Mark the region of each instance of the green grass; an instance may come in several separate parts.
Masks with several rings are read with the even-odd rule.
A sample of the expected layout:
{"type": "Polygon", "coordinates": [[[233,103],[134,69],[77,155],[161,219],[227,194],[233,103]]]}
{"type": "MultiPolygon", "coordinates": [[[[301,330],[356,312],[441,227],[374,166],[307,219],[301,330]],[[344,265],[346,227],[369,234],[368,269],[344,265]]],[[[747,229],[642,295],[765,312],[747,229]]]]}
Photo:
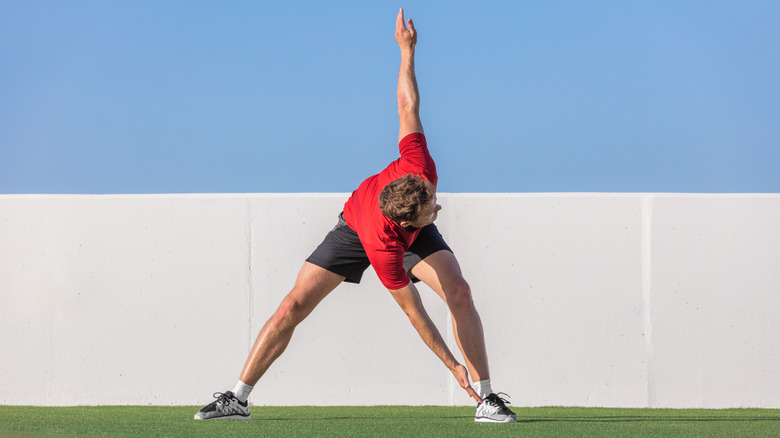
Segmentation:
{"type": "Polygon", "coordinates": [[[199,407],[35,407],[0,406],[0,437],[20,437],[100,436],[109,437],[289,437],[311,436],[324,437],[377,436],[410,437],[510,436],[522,437],[780,437],[780,410],[754,409],[704,410],[576,408],[514,408],[519,420],[517,424],[486,424],[473,422],[474,407],[417,407],[395,406],[365,407],[251,407],[253,421],[196,421],[191,419],[199,407]]]}

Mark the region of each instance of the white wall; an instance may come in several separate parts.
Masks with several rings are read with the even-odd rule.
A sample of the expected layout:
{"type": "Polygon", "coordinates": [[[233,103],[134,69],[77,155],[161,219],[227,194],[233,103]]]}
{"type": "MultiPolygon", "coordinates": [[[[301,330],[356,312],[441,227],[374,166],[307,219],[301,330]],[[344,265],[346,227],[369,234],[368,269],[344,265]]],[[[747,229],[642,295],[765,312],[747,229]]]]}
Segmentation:
{"type": "MultiPolygon", "coordinates": [[[[780,195],[566,194],[440,194],[439,228],[453,248],[472,287],[485,328],[494,388],[511,394],[513,404],[643,407],[780,407],[780,195]]],[[[291,286],[303,261],[334,224],[347,194],[264,195],[0,196],[0,404],[39,405],[110,404],[202,404],[211,400],[211,393],[232,388],[258,330],[291,286]]],[[[342,285],[299,327],[289,348],[258,385],[252,400],[258,405],[471,404],[416,333],[369,268],[361,285],[342,285]]],[[[447,309],[430,290],[421,287],[429,313],[455,351],[447,309]]]]}

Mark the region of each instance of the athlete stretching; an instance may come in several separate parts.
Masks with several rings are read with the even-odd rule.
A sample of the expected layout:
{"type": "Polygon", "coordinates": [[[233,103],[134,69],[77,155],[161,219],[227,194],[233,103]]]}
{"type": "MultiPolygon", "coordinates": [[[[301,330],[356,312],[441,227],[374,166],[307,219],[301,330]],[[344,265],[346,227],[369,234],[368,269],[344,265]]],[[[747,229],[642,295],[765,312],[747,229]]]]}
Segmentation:
{"type": "Polygon", "coordinates": [[[195,419],[250,419],[247,398],[256,383],[287,346],[295,328],[317,306],[319,302],[343,281],[358,283],[365,269],[371,264],[380,280],[403,310],[422,339],[452,373],[459,384],[478,404],[475,421],[516,422],[516,416],[499,396],[492,391],[481,321],[472,301],[469,287],[462,275],[457,260],[433,223],[441,207],[436,202],[437,175],[435,165],[429,153],[419,115],[419,96],[414,69],[414,58],[417,33],[410,18],[405,24],[402,8],[397,15],[395,36],[401,50],[397,95],[400,124],[399,145],[401,156],[380,173],[365,180],[346,202],[337,225],[304,263],[293,288],[261,330],[233,391],[218,394],[217,399],[195,414],[195,419]],[[467,366],[458,363],[424,309],[414,281],[424,281],[446,302],[451,312],[456,339],[467,366]],[[476,384],[470,387],[469,372],[476,384]]]}

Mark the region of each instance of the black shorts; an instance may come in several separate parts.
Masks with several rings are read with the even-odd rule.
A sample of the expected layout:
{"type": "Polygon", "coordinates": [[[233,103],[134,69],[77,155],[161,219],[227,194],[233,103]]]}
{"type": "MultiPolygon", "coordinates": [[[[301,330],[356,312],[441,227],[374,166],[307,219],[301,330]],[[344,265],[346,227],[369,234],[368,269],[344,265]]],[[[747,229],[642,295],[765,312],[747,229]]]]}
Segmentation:
{"type": "MultiPolygon", "coordinates": [[[[342,213],[336,226],[328,233],[323,241],[306,260],[329,271],[347,277],[344,281],[352,283],[359,283],[365,270],[370,264],[369,260],[356,232],[347,225],[342,213]]],[[[404,255],[404,269],[414,283],[420,281],[410,273],[412,268],[428,256],[441,250],[452,251],[445,241],[433,223],[422,228],[416,239],[404,255]]]]}

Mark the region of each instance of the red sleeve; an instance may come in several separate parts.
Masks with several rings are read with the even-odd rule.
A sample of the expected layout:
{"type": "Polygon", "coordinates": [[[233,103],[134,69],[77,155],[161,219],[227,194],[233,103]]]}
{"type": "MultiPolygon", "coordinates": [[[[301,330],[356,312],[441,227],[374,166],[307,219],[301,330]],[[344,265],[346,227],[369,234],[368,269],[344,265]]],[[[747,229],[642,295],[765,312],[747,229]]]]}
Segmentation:
{"type": "Polygon", "coordinates": [[[399,141],[399,150],[402,156],[398,161],[399,167],[403,174],[408,173],[422,175],[433,184],[437,185],[437,174],[435,164],[428,150],[425,136],[421,133],[410,133],[399,141]]]}
{"type": "Polygon", "coordinates": [[[405,252],[400,246],[395,248],[378,249],[372,248],[365,248],[370,262],[374,269],[380,281],[387,289],[394,290],[399,289],[405,286],[411,281],[403,266],[403,260],[405,252]]]}

